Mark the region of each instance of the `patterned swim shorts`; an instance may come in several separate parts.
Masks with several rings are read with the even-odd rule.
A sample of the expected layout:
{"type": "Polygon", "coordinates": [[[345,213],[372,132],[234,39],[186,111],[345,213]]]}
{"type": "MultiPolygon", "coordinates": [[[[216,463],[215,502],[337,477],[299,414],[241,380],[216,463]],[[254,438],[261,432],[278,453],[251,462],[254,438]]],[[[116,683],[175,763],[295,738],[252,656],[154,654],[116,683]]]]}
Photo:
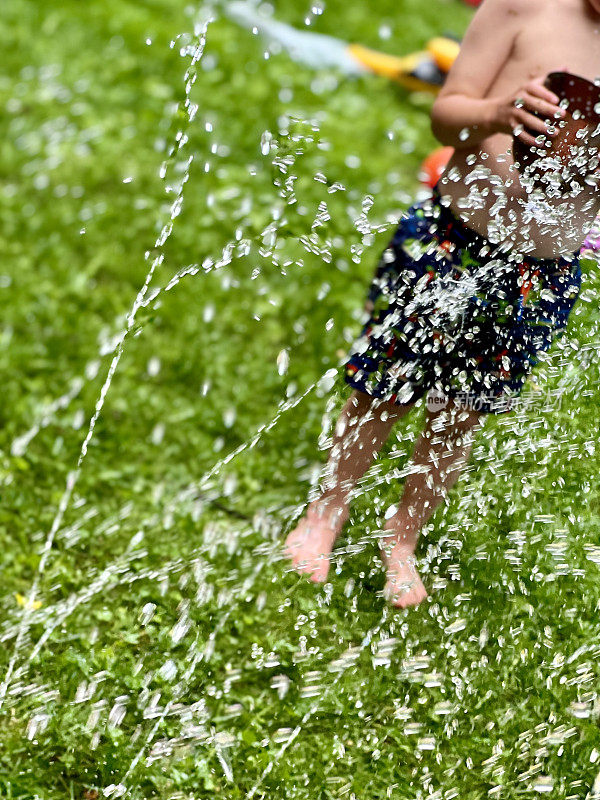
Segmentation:
{"type": "Polygon", "coordinates": [[[368,293],[367,310],[369,317],[345,364],[345,381],[361,392],[402,405],[413,403],[431,390],[482,412],[500,413],[509,410],[543,351],[547,351],[556,337],[563,332],[581,286],[581,267],[576,254],[568,258],[538,259],[504,252],[458,219],[441,201],[438,191],[431,199],[412,206],[402,218],[378,264],[368,293]]]}

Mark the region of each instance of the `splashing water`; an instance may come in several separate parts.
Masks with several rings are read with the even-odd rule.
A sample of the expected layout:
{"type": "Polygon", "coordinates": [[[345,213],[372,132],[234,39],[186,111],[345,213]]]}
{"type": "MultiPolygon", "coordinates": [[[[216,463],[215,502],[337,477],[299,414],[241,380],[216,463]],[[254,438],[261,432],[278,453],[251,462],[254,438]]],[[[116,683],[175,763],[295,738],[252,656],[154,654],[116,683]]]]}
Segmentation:
{"type": "MultiPolygon", "coordinates": [[[[348,432],[338,420],[337,372],[362,320],[360,305],[377,241],[392,232],[399,210],[409,203],[410,178],[388,172],[399,149],[407,158],[423,134],[422,111],[389,112],[390,147],[365,171],[370,145],[354,143],[340,128],[365,107],[356,87],[323,80],[303,96],[303,80],[270,59],[248,74],[235,70],[239,41],[215,8],[203,8],[193,33],[174,38],[171,50],[187,61],[181,98],[164,114],[159,221],[130,303],[118,302],[115,323],[105,322],[54,392],[19,413],[9,430],[2,479],[7,491],[24,481],[27,565],[8,561],[9,588],[0,636],[6,652],[0,699],[10,764],[4,793],[120,797],[271,797],[404,797],[523,796],[598,797],[598,624],[595,426],[598,370],[598,288],[592,259],[568,335],[551,350],[512,414],[489,419],[477,436],[460,481],[424,529],[416,558],[430,597],[415,610],[397,610],[385,603],[383,557],[377,546],[385,524],[396,512],[402,483],[429,473],[409,455],[418,429],[415,414],[398,422],[382,454],[352,488],[348,524],[332,555],[331,572],[320,585],[296,576],[281,548],[285,537],[333,474],[314,448],[333,453],[333,468],[374,419],[379,403],[348,432]],[[243,114],[239,130],[218,113],[217,91],[227,104],[243,95],[258,108],[282,94],[283,113],[243,114]],[[356,107],[327,114],[318,98],[356,107]],[[380,165],[387,182],[369,181],[380,165]]],[[[471,283],[447,281],[434,301],[456,325],[473,287],[471,283]]],[[[486,174],[473,163],[464,213],[481,207],[486,174]]],[[[69,91],[51,71],[39,90],[61,103],[69,91]]],[[[498,242],[514,232],[499,203],[493,220],[498,242]]],[[[140,189],[138,216],[152,213],[140,189]]],[[[44,169],[39,162],[33,175],[44,191],[44,169]]],[[[82,298],[77,331],[87,326],[82,298]]],[[[98,273],[92,296],[110,276],[98,273]]],[[[382,125],[376,120],[367,130],[379,138],[382,125]]],[[[39,146],[22,131],[24,148],[39,146]]]]}

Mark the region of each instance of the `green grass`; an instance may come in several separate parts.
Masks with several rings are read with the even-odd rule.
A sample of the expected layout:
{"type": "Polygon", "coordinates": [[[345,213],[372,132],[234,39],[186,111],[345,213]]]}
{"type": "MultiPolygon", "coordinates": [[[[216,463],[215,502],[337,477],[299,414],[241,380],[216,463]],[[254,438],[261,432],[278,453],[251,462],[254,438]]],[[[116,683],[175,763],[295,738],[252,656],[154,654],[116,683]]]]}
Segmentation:
{"type": "MultiPolygon", "coordinates": [[[[182,112],[186,58],[169,41],[195,25],[190,5],[176,0],[90,2],[5,0],[0,27],[4,69],[0,79],[0,195],[2,259],[0,266],[0,499],[2,672],[13,670],[0,716],[0,797],[88,798],[122,782],[134,798],[421,798],[522,798],[539,794],[539,774],[553,779],[552,798],[585,798],[598,771],[599,557],[597,279],[592,263],[566,339],[536,375],[539,386],[565,389],[560,409],[534,403],[522,413],[487,421],[463,480],[426,530],[419,554],[432,599],[420,608],[400,613],[385,606],[375,538],[385,509],[402,490],[391,470],[404,467],[421,411],[401,427],[357,500],[328,585],[315,587],[286,570],[276,548],[306,499],[315,470],[325,457],[324,415],[333,420],[345,394],[342,386],[309,388],[337,364],[358,329],[365,287],[394,220],[414,195],[419,162],[435,146],[427,121],[428,97],[406,94],[381,79],[315,75],[278,54],[265,61],[260,41],[220,17],[210,24],[191,99],[200,107],[191,125],[182,112]],[[64,495],[128,314],[157,251],[163,255],[149,290],[164,288],[187,265],[200,267],[137,312],[71,496],[64,495]],[[182,210],[163,249],[155,243],[192,154],[182,210]],[[282,174],[273,160],[287,155],[293,159],[295,204],[280,196],[282,174]],[[160,179],[159,168],[180,129],[190,138],[160,179]],[[25,617],[15,595],[27,595],[36,579],[41,607],[25,617]],[[263,156],[260,143],[266,129],[278,146],[263,156]],[[280,376],[276,360],[287,349],[290,369],[280,376]],[[372,234],[355,224],[365,207],[372,234]],[[273,427],[252,438],[290,400],[273,427]],[[218,264],[229,242],[236,242],[229,263],[218,264]],[[312,227],[325,202],[330,217],[312,227]],[[275,242],[264,230],[275,221],[275,242]]],[[[441,31],[463,32],[471,11],[457,0],[349,5],[331,0],[311,28],[393,52],[410,52],[441,31]],[[381,24],[391,27],[391,40],[379,39],[381,24]]],[[[310,8],[278,3],[277,16],[301,28],[310,8]]]]}

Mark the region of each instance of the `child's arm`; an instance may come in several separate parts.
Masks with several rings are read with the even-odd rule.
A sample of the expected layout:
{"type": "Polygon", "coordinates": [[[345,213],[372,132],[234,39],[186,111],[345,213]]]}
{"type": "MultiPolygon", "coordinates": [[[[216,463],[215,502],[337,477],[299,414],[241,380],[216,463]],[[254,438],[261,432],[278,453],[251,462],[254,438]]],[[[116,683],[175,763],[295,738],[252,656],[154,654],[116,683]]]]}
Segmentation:
{"type": "Polygon", "coordinates": [[[566,113],[558,106],[559,98],[543,86],[543,77],[530,81],[521,89],[508,97],[485,97],[499,71],[510,57],[516,36],[526,23],[532,0],[485,0],[475,16],[465,35],[460,52],[432,109],[432,131],[441,143],[458,148],[471,147],[494,133],[512,133],[519,125],[525,129],[518,135],[527,145],[535,145],[535,137],[542,133],[548,135],[546,123],[530,112],[535,110],[552,119],[556,113],[563,117],[566,113]]]}

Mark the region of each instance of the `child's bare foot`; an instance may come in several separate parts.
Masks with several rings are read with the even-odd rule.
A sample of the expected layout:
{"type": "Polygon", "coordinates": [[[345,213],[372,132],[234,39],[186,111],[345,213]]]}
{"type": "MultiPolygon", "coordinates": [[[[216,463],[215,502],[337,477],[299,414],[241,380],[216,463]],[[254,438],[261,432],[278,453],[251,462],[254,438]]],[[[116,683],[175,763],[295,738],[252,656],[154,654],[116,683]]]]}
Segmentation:
{"type": "Polygon", "coordinates": [[[291,559],[293,567],[300,573],[307,573],[310,579],[315,582],[324,582],[327,577],[332,549],[347,516],[341,509],[336,512],[319,513],[314,508],[310,508],[294,530],[289,533],[284,544],[284,551],[287,557],[291,559]]]}
{"type": "Polygon", "coordinates": [[[416,563],[412,548],[405,543],[387,539],[380,544],[383,559],[386,566],[387,578],[384,590],[384,596],[394,606],[404,608],[418,604],[427,597],[427,593],[416,568],[416,563]]]}

